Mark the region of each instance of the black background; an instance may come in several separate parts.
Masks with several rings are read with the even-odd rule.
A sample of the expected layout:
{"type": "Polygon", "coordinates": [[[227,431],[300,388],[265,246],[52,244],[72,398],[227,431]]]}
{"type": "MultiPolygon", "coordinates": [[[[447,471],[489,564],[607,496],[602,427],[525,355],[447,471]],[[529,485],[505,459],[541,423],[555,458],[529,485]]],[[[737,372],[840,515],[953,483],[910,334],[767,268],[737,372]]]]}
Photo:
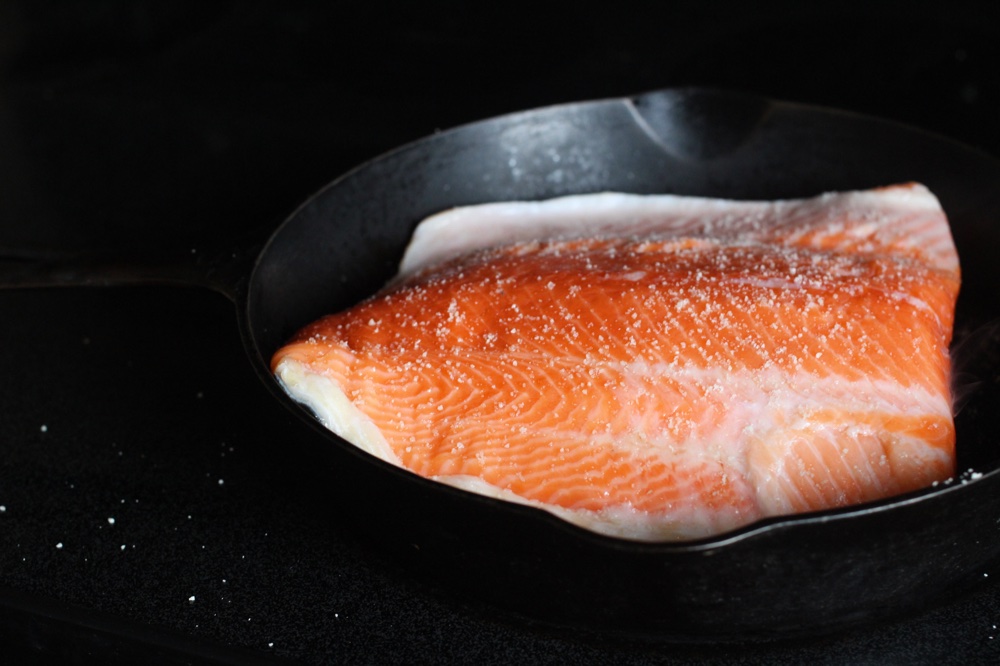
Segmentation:
{"type": "MultiPolygon", "coordinates": [[[[7,264],[56,251],[186,252],[265,235],[312,192],[361,161],[439,129],[523,108],[689,85],[720,87],[883,116],[956,138],[1000,157],[1000,6],[988,2],[918,3],[642,3],[499,5],[264,2],[30,1],[0,1],[0,255],[7,264]]],[[[913,616],[830,636],[740,645],[674,645],[616,640],[534,625],[414,581],[345,525],[365,507],[335,502],[322,469],[311,463],[299,429],[256,379],[241,349],[231,303],[208,291],[164,287],[0,291],[0,635],[10,658],[113,662],[285,659],[302,662],[769,663],[996,662],[1000,657],[1000,594],[988,569],[980,590],[913,616]]]]}

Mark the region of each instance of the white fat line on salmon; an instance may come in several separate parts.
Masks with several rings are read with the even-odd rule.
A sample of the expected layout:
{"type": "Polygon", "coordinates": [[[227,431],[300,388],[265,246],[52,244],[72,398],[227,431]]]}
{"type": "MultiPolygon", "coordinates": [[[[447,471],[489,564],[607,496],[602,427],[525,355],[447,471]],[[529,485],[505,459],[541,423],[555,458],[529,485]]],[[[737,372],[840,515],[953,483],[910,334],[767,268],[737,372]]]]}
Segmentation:
{"type": "Polygon", "coordinates": [[[439,475],[430,478],[436,481],[467,491],[493,498],[544,510],[573,524],[602,534],[641,541],[656,541],[694,539],[737,528],[760,516],[755,515],[744,515],[728,506],[713,510],[700,505],[678,504],[664,507],[663,511],[658,513],[639,510],[623,504],[599,510],[571,509],[524,498],[510,491],[496,486],[477,477],[466,475],[439,475]]]}
{"type": "MultiPolygon", "coordinates": [[[[786,237],[795,238],[795,229],[811,219],[808,229],[822,226],[814,221],[817,215],[827,220],[826,224],[838,224],[852,211],[860,208],[889,211],[893,217],[907,217],[906,229],[913,228],[918,238],[909,233],[890,239],[892,243],[923,250],[947,271],[958,266],[950,236],[921,234],[926,218],[940,215],[940,206],[935,196],[922,185],[912,184],[869,191],[826,194],[813,199],[773,201],[741,201],[682,196],[669,194],[647,195],[607,192],[566,196],[542,201],[517,201],[480,204],[449,209],[423,220],[417,228],[400,264],[399,277],[410,275],[421,269],[469,252],[522,242],[537,242],[542,237],[552,240],[565,240],[588,237],[668,237],[690,235],[705,239],[737,238],[744,234],[759,238],[772,232],[783,231],[786,237]],[[466,233],[469,228],[477,228],[477,234],[466,233]]],[[[867,227],[872,222],[862,219],[856,226],[867,227]]]]}
{"type": "Polygon", "coordinates": [[[402,467],[402,462],[388,444],[378,427],[360,410],[353,403],[337,384],[325,376],[313,373],[302,363],[287,358],[276,367],[275,373],[284,388],[295,400],[309,408],[326,428],[358,447],[376,457],[402,467]]]}

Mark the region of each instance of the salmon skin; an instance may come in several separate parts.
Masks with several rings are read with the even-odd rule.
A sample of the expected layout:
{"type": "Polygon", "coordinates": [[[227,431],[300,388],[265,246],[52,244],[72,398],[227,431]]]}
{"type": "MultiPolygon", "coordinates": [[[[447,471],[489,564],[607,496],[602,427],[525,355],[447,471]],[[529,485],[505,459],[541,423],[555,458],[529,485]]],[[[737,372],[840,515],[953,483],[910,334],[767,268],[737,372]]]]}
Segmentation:
{"type": "Polygon", "coordinates": [[[935,197],[920,184],[906,184],[866,191],[825,194],[811,199],[759,202],[605,193],[534,202],[492,203],[445,212],[420,224],[395,281],[366,302],[308,325],[273,357],[272,368],[287,391],[337,434],[372,454],[421,475],[478,493],[537,506],[593,531],[630,539],[661,541],[708,537],[773,516],[829,509],[889,497],[951,478],[955,472],[955,437],[949,388],[949,346],[960,279],[958,259],[945,215],[935,197]]]}

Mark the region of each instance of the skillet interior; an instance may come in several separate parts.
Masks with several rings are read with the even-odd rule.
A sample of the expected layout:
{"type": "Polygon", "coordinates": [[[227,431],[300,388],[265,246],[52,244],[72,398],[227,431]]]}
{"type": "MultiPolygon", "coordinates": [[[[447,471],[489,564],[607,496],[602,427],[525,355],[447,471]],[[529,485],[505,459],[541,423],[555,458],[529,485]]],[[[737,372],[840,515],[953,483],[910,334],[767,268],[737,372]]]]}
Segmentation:
{"type": "Polygon", "coordinates": [[[997,403],[995,346],[981,331],[999,316],[992,293],[1000,269],[991,254],[1000,245],[993,212],[1000,207],[1000,166],[985,155],[933,135],[870,118],[711,90],[659,91],[635,98],[560,106],[501,117],[438,134],[370,162],[324,189],[289,218],[265,247],[247,287],[242,327],[254,364],[281,400],[307,420],[331,469],[331,482],[350,487],[368,532],[431,580],[473,597],[543,621],[601,631],[675,639],[742,638],[830,629],[918,607],[975,579],[977,570],[1000,552],[997,429],[989,414],[997,403]],[[344,308],[377,290],[393,274],[415,224],[429,214],[456,205],[609,190],[756,199],[808,196],[826,191],[863,188],[919,180],[936,193],[949,216],[963,265],[963,288],[957,315],[957,333],[977,332],[958,361],[969,380],[980,382],[958,415],[960,470],[972,467],[983,476],[855,509],[768,521],[719,538],[688,544],[639,544],[593,535],[541,512],[472,495],[430,482],[371,458],[326,432],[276,387],[266,367],[270,355],[296,329],[323,314],[344,308]]]}

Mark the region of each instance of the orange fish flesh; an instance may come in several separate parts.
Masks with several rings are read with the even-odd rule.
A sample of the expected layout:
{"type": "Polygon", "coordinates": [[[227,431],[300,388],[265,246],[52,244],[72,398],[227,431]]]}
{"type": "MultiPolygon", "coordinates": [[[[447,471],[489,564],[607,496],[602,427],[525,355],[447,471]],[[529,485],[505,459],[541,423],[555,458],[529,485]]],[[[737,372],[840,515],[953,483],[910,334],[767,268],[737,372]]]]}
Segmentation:
{"type": "Polygon", "coordinates": [[[711,536],[767,517],[847,506],[919,489],[954,475],[955,437],[949,388],[949,346],[960,279],[958,259],[945,216],[935,197],[924,186],[910,184],[799,200],[745,202],[658,195],[599,194],[455,209],[424,221],[415,235],[396,280],[371,299],[306,327],[273,356],[272,367],[285,388],[342,438],[415,473],[479,493],[533,505],[594,531],[637,540],[678,540],[711,536]]]}

